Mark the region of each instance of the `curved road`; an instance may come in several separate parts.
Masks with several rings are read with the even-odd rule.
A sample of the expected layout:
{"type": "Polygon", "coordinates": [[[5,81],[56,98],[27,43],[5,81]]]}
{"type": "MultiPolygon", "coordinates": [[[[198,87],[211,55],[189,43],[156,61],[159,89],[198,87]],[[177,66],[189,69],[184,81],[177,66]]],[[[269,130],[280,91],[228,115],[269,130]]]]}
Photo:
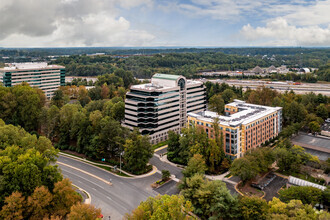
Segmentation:
{"type": "MultiPolygon", "coordinates": [[[[60,168],[64,177],[68,178],[76,185],[89,192],[91,196],[91,203],[102,210],[102,213],[106,220],[110,215],[112,220],[122,219],[125,214],[130,212],[140,204],[140,202],[145,200],[151,196],[155,197],[158,193],[153,190],[150,186],[150,184],[160,179],[162,175],[158,172],[152,175],[142,178],[136,178],[138,179],[121,177],[116,176],[104,170],[71,158],[59,155],[57,164],[60,168]],[[108,183],[111,178],[112,186],[108,183]]],[[[182,174],[180,169],[169,164],[163,162],[157,157],[154,155],[150,162],[160,171],[164,169],[170,170],[170,172],[180,178],[182,174]]]]}

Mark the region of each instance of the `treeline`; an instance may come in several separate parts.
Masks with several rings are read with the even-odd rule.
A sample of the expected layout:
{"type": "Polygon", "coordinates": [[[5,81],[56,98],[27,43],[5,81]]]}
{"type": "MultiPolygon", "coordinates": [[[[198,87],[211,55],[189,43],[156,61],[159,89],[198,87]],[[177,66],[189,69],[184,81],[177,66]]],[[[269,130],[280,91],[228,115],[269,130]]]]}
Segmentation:
{"type": "Polygon", "coordinates": [[[283,65],[290,67],[319,67],[327,63],[330,57],[328,50],[322,50],[318,52],[305,54],[283,55],[276,55],[269,57],[260,55],[250,56],[245,56],[234,54],[227,54],[220,52],[214,52],[206,51],[198,53],[187,52],[185,53],[166,53],[156,54],[152,56],[132,56],[120,58],[107,55],[101,56],[94,56],[76,55],[68,57],[60,57],[53,63],[64,65],[68,75],[93,76],[100,75],[106,73],[112,73],[116,68],[121,68],[127,71],[131,71],[136,78],[150,78],[156,72],[183,75],[187,77],[193,77],[198,71],[211,71],[222,70],[226,71],[235,70],[246,70],[254,68],[255,66],[268,67],[272,65],[278,66],[283,65]]]}
{"type": "Polygon", "coordinates": [[[184,178],[180,185],[181,192],[179,196],[174,195],[170,196],[167,195],[150,198],[146,201],[141,203],[132,213],[127,215],[126,219],[185,219],[244,219],[248,220],[253,219],[267,220],[274,219],[313,219],[318,220],[330,218],[330,214],[325,211],[318,211],[312,208],[316,203],[325,205],[329,205],[329,198],[330,188],[323,191],[310,187],[306,187],[302,189],[296,187],[285,189],[280,192],[280,199],[275,198],[267,203],[264,199],[257,197],[240,196],[232,195],[226,186],[224,182],[218,180],[212,181],[205,179],[204,175],[207,167],[201,155],[195,154],[189,161],[187,166],[183,172],[184,178]]]}
{"type": "Polygon", "coordinates": [[[45,137],[41,136],[39,138],[35,135],[30,134],[20,127],[16,127],[12,125],[7,125],[0,118],[0,174],[1,178],[0,197],[0,219],[62,219],[66,218],[71,219],[78,219],[83,217],[83,213],[89,213],[94,219],[100,215],[100,210],[88,205],[82,205],[80,196],[76,193],[68,179],[63,179],[57,165],[50,164],[56,162],[56,156],[58,152],[52,145],[51,141],[45,137]]]}

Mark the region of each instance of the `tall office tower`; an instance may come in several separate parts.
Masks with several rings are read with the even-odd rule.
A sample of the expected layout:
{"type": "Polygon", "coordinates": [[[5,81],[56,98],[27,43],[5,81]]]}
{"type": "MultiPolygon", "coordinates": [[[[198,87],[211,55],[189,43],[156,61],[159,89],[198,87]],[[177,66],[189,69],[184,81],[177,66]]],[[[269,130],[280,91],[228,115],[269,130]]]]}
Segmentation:
{"type": "Polygon", "coordinates": [[[7,67],[1,68],[0,71],[0,82],[3,83],[3,86],[8,87],[14,86],[22,83],[23,82],[27,82],[30,86],[39,88],[44,91],[45,95],[49,100],[52,96],[54,91],[60,86],[65,86],[65,67],[57,65],[47,65],[47,63],[12,63],[7,65],[7,67]]]}
{"type": "Polygon", "coordinates": [[[181,129],[186,126],[187,118],[187,113],[204,111],[206,107],[205,88],[202,82],[189,80],[182,76],[176,75],[161,74],[157,73],[151,78],[151,83],[147,84],[134,85],[130,87],[130,92],[127,93],[125,103],[125,120],[123,125],[131,129],[138,128],[143,135],[149,135],[151,143],[155,144],[162,141],[167,140],[169,130],[179,133],[181,129]]]}
{"type": "Polygon", "coordinates": [[[202,111],[198,113],[188,113],[188,118],[189,124],[204,129],[209,138],[215,138],[214,131],[214,119],[218,117],[218,126],[223,135],[224,152],[233,159],[241,157],[247,150],[258,147],[277,136],[282,129],[282,107],[273,107],[251,104],[238,100],[234,100],[234,102],[225,105],[225,115],[218,115],[217,113],[209,111],[202,111]]]}

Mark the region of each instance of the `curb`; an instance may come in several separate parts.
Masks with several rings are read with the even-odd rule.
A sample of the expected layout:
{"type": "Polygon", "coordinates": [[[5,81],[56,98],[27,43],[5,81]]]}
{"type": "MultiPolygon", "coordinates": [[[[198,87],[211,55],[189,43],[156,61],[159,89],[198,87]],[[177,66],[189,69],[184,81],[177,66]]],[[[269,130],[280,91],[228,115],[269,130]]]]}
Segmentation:
{"type": "Polygon", "coordinates": [[[91,197],[89,193],[85,190],[81,188],[76,185],[71,183],[71,185],[77,188],[81,191],[85,193],[86,193],[86,194],[88,198],[86,200],[85,198],[84,204],[90,204],[91,202],[91,197]]]}
{"type": "MultiPolygon", "coordinates": [[[[106,166],[112,168],[114,167],[109,165],[103,164],[101,164],[93,162],[86,160],[83,159],[75,156],[70,155],[60,152],[58,153],[62,155],[61,156],[70,158],[76,160],[94,167],[101,170],[109,173],[118,177],[122,178],[131,179],[135,179],[147,177],[152,175],[156,173],[158,169],[153,165],[152,167],[154,168],[149,173],[143,174],[138,176],[138,175],[127,174],[130,177],[121,176],[119,175],[102,168],[96,166],[94,165],[106,166]]],[[[124,171],[122,171],[122,172],[126,174],[126,172],[124,171]]]]}
{"type": "Polygon", "coordinates": [[[167,155],[164,155],[161,159],[160,155],[154,153],[154,156],[158,157],[160,160],[161,161],[167,163],[180,169],[183,169],[187,166],[185,166],[171,162],[167,159],[167,155]]]}

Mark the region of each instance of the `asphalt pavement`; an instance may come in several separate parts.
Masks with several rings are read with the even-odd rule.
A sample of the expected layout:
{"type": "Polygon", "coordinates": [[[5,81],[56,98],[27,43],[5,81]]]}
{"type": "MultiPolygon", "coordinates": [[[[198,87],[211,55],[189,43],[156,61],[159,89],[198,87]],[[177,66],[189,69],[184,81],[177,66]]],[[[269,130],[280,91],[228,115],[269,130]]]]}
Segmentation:
{"type": "Polygon", "coordinates": [[[58,164],[64,176],[70,179],[74,184],[90,193],[91,197],[91,203],[102,210],[102,214],[106,217],[110,215],[112,219],[122,219],[125,214],[130,212],[140,204],[140,202],[145,200],[151,196],[155,196],[159,193],[157,193],[151,189],[150,184],[160,178],[160,174],[154,174],[154,175],[139,179],[129,179],[116,176],[106,171],[90,165],[67,157],[59,156],[58,161],[62,164],[58,164]],[[112,186],[107,183],[111,178],[112,186]],[[63,165],[63,163],[73,167],[73,168],[63,165]],[[74,168],[80,169],[80,171],[74,168]],[[94,176],[99,178],[92,177],[94,176]]]}

